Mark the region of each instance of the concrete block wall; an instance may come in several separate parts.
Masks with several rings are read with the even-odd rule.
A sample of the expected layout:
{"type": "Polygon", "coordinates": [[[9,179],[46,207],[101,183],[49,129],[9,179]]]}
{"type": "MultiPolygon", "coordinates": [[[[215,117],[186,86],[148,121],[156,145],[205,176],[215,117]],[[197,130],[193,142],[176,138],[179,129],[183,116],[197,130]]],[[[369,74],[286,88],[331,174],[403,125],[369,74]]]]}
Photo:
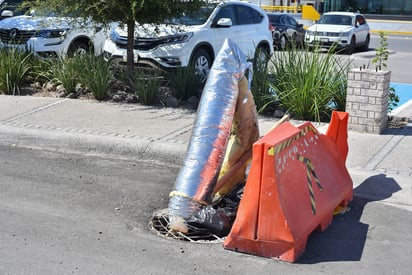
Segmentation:
{"type": "Polygon", "coordinates": [[[349,130],[374,134],[380,134],[387,125],[388,101],[388,97],[390,85],[390,80],[391,72],[386,70],[380,71],[359,68],[355,68],[348,72],[347,96],[346,101],[346,110],[349,114],[348,130],[349,130]]]}

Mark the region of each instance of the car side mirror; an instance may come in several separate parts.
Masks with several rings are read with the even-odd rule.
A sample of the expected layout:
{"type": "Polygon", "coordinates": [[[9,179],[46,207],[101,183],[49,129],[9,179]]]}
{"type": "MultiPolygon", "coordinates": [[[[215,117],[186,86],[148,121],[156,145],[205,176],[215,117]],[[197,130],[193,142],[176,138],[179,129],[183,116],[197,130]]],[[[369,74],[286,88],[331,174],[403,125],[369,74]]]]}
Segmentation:
{"type": "Polygon", "coordinates": [[[218,27],[227,28],[232,26],[232,20],[229,18],[221,18],[217,21],[216,26],[218,27]]]}
{"type": "Polygon", "coordinates": [[[13,12],[10,10],[4,10],[2,11],[0,16],[3,18],[4,17],[11,17],[13,16],[13,12]]]}
{"type": "Polygon", "coordinates": [[[303,28],[304,25],[302,24],[298,24],[298,28],[303,28]]]}

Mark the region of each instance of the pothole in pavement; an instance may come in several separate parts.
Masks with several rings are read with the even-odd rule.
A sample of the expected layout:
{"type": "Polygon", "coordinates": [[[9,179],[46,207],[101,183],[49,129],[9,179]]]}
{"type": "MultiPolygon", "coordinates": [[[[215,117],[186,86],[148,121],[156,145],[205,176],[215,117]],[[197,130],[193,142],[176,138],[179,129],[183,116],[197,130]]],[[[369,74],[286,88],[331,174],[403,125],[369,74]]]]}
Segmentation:
{"type": "Polygon", "coordinates": [[[199,243],[219,243],[223,242],[224,238],[218,236],[212,233],[208,230],[188,225],[189,231],[185,234],[181,232],[171,230],[169,224],[170,226],[168,211],[168,209],[163,209],[154,213],[149,223],[150,230],[154,233],[162,237],[169,239],[199,243]]]}
{"type": "MultiPolygon", "coordinates": [[[[187,233],[180,232],[175,230],[171,230],[169,215],[169,209],[162,209],[154,213],[149,223],[150,230],[154,233],[165,238],[200,243],[221,243],[229,233],[236,217],[238,207],[242,198],[244,190],[245,182],[239,184],[228,193],[220,198],[215,200],[212,204],[199,206],[195,213],[185,219],[185,224],[188,229],[187,233]]],[[[183,205],[178,207],[184,207],[183,205]]]]}

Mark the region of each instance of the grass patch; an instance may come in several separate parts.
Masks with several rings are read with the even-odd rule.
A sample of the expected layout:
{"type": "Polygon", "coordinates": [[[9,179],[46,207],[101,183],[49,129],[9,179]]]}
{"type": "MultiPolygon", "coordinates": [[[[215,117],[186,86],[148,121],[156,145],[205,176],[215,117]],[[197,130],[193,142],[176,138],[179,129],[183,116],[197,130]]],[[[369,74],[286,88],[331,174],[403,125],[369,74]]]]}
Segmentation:
{"type": "Polygon", "coordinates": [[[183,68],[178,68],[174,70],[167,73],[167,77],[169,82],[169,87],[172,88],[175,97],[179,100],[186,100],[192,96],[199,96],[200,91],[202,87],[202,84],[200,79],[191,66],[183,68]]]}
{"type": "Polygon", "coordinates": [[[145,105],[154,105],[158,100],[158,95],[160,84],[163,78],[162,73],[158,70],[141,70],[137,69],[131,72],[126,70],[125,75],[127,75],[126,81],[131,90],[138,96],[139,102],[145,105]]]}
{"type": "Polygon", "coordinates": [[[279,105],[288,110],[295,119],[318,121],[322,121],[330,118],[331,110],[344,110],[346,102],[347,74],[350,66],[350,61],[343,61],[334,53],[336,49],[332,48],[327,52],[323,53],[316,47],[312,52],[307,48],[301,50],[293,47],[283,52],[276,52],[270,67],[271,74],[275,75],[275,79],[271,82],[271,86],[276,93],[279,99],[279,105]]]}
{"type": "Polygon", "coordinates": [[[0,90],[5,94],[9,94],[14,95],[20,93],[20,89],[26,81],[30,74],[31,68],[30,58],[32,54],[30,52],[24,51],[14,48],[0,48],[0,90]]]}
{"type": "Polygon", "coordinates": [[[106,98],[109,89],[113,74],[112,73],[112,64],[111,60],[106,60],[101,56],[96,56],[93,54],[86,54],[79,57],[73,57],[76,59],[78,58],[81,65],[80,71],[78,76],[80,83],[86,87],[88,91],[90,91],[97,100],[102,100],[106,98]]]}

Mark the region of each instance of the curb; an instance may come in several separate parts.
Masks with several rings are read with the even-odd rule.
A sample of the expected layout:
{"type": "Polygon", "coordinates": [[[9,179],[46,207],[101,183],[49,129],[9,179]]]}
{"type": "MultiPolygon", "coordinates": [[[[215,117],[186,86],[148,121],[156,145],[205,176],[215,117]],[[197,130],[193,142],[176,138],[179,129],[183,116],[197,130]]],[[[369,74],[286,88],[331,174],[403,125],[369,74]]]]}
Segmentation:
{"type": "Polygon", "coordinates": [[[143,160],[153,160],[171,165],[176,165],[180,167],[187,148],[187,144],[177,141],[172,144],[170,140],[165,141],[139,137],[137,138],[99,135],[87,133],[74,133],[65,131],[38,129],[33,129],[16,127],[0,124],[0,144],[4,144],[26,148],[35,149],[40,149],[55,152],[60,152],[72,154],[82,154],[120,159],[143,160]]]}
{"type": "Polygon", "coordinates": [[[387,34],[404,35],[412,35],[412,31],[401,31],[385,30],[370,30],[371,33],[375,34],[379,34],[381,32],[387,33],[387,34]]]}

